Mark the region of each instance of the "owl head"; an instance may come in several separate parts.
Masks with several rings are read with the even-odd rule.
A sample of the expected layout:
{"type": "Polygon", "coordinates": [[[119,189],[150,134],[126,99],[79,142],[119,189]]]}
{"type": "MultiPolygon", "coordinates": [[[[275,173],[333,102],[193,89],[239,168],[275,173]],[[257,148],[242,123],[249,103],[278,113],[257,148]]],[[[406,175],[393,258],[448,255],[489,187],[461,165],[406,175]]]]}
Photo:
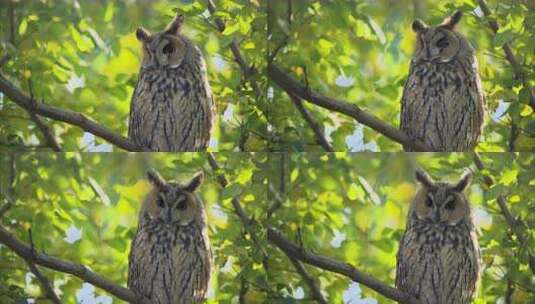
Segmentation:
{"type": "Polygon", "coordinates": [[[146,222],[168,225],[172,226],[176,225],[181,226],[186,226],[193,222],[204,222],[204,207],[202,202],[199,197],[195,193],[202,183],[204,175],[202,171],[198,172],[192,179],[185,183],[168,182],[162,178],[160,174],[154,170],[147,171],[147,177],[153,188],[145,200],[141,213],[142,226],[146,222]]]}
{"type": "Polygon", "coordinates": [[[180,34],[181,29],[184,19],[183,15],[176,15],[163,32],[152,33],[141,26],[136,32],[137,39],[142,43],[143,49],[143,54],[142,69],[155,69],[176,68],[180,67],[187,58],[190,47],[190,42],[187,38],[180,34]]]}
{"type": "Polygon", "coordinates": [[[418,191],[412,203],[411,210],[409,216],[414,219],[427,222],[433,224],[439,224],[443,225],[454,226],[462,222],[470,223],[470,215],[470,208],[468,200],[464,193],[464,191],[470,183],[472,175],[468,170],[457,182],[452,184],[439,182],[435,182],[427,173],[420,169],[416,171],[416,178],[420,183],[422,187],[418,191]]]}
{"type": "Polygon", "coordinates": [[[441,63],[446,63],[457,59],[470,58],[474,55],[474,50],[471,46],[468,40],[455,30],[456,25],[458,24],[462,16],[462,12],[458,11],[451,16],[446,17],[441,24],[435,27],[430,27],[422,21],[418,19],[412,23],[412,29],[417,35],[416,51],[413,58],[416,63],[426,62],[441,63]]]}

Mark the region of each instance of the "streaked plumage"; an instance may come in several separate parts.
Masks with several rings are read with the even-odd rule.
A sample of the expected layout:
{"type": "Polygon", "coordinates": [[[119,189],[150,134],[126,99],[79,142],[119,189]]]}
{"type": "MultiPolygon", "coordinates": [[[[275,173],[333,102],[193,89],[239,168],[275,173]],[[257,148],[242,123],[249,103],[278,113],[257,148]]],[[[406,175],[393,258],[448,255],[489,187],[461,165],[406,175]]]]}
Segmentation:
{"type": "Polygon", "coordinates": [[[480,267],[480,253],[477,238],[471,216],[469,203],[463,192],[469,183],[470,174],[464,175],[459,182],[454,185],[443,183],[435,183],[424,171],[419,171],[416,178],[424,185],[417,193],[409,211],[406,230],[401,240],[397,257],[396,287],[421,300],[423,304],[469,304],[476,290],[480,267]]]}
{"type": "Polygon", "coordinates": [[[140,27],[136,33],[138,39],[143,45],[143,61],[138,80],[131,102],[129,125],[129,138],[142,147],[157,151],[205,151],[210,139],[214,113],[214,104],[211,90],[207,77],[206,65],[198,46],[179,32],[183,22],[183,16],[177,16],[168,26],[165,31],[152,34],[140,27]]]}
{"type": "Polygon", "coordinates": [[[136,293],[150,299],[153,304],[187,304],[202,303],[206,297],[213,265],[211,248],[208,236],[205,210],[202,202],[195,192],[202,182],[203,174],[199,174],[186,184],[169,183],[164,180],[154,171],[150,171],[148,176],[154,187],[145,200],[139,218],[138,230],[132,243],[129,259],[128,287],[136,293]]]}
{"type": "MultiPolygon", "coordinates": [[[[412,139],[418,140],[426,145],[431,151],[472,151],[477,144],[482,131],[485,110],[484,99],[484,94],[478,70],[478,65],[474,50],[466,38],[454,30],[461,17],[461,13],[457,12],[453,16],[446,18],[442,24],[436,27],[429,27],[417,19],[413,24],[413,28],[417,35],[417,45],[416,52],[412,60],[409,75],[405,85],[401,105],[401,129],[412,139]]],[[[405,147],[409,152],[411,147],[405,147]]]]}

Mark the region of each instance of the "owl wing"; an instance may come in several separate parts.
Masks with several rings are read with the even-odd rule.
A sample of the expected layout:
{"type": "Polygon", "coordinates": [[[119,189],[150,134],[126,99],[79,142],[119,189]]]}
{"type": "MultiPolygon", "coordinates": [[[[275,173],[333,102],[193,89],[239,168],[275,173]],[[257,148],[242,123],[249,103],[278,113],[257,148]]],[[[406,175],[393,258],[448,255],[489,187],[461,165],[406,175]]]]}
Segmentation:
{"type": "MultiPolygon", "coordinates": [[[[400,129],[410,138],[414,138],[418,136],[418,134],[414,133],[414,125],[423,125],[424,121],[422,116],[417,111],[417,107],[413,106],[415,101],[422,100],[423,96],[423,92],[420,88],[420,84],[417,75],[413,72],[414,70],[412,63],[409,71],[409,75],[405,83],[405,84],[401,101],[400,124],[400,129]]],[[[411,148],[408,147],[404,147],[407,151],[411,148]]]]}
{"type": "Polygon", "coordinates": [[[441,251],[441,257],[443,273],[442,288],[444,291],[442,295],[444,302],[452,298],[459,299],[459,303],[470,303],[471,299],[475,292],[477,283],[479,277],[480,261],[480,255],[475,232],[472,232],[469,236],[465,236],[463,241],[458,246],[444,246],[441,251]]]}
{"type": "Polygon", "coordinates": [[[438,301],[440,290],[436,283],[441,281],[437,276],[440,272],[441,264],[429,247],[419,241],[416,232],[412,230],[408,230],[403,237],[400,243],[400,248],[398,252],[397,258],[396,287],[414,297],[420,299],[425,303],[443,303],[438,301]]]}
{"type": "Polygon", "coordinates": [[[214,113],[213,98],[210,87],[206,79],[200,78],[193,78],[193,80],[184,80],[181,90],[178,90],[173,97],[172,109],[173,113],[179,113],[175,117],[169,116],[171,120],[167,123],[173,126],[171,135],[170,137],[175,139],[175,143],[174,150],[191,151],[201,151],[206,150],[210,139],[212,124],[214,113]]]}
{"type": "Polygon", "coordinates": [[[172,254],[173,283],[174,288],[175,298],[184,299],[192,299],[192,303],[200,303],[205,300],[208,290],[209,283],[211,275],[212,263],[212,255],[207,235],[197,239],[195,238],[191,239],[192,245],[184,247],[180,246],[174,246],[172,254]]]}
{"type": "Polygon", "coordinates": [[[456,77],[450,86],[446,87],[443,93],[444,99],[448,101],[448,106],[445,110],[446,116],[449,122],[441,127],[444,132],[450,134],[451,143],[448,143],[450,150],[461,151],[472,149],[477,144],[482,130],[484,115],[484,97],[480,79],[477,73],[477,65],[471,67],[476,69],[475,71],[468,67],[464,69],[464,73],[459,73],[460,76],[456,77]]]}
{"type": "Polygon", "coordinates": [[[397,256],[397,263],[395,283],[396,287],[414,296],[418,296],[418,291],[414,285],[416,277],[415,267],[419,261],[419,246],[416,246],[415,234],[410,231],[406,231],[406,232],[401,239],[397,256]]]}
{"type": "Polygon", "coordinates": [[[155,130],[154,126],[156,121],[159,118],[153,113],[153,101],[154,97],[145,81],[138,81],[132,99],[130,108],[129,123],[128,137],[140,146],[149,147],[151,146],[151,139],[155,137],[155,130]]]}
{"type": "Polygon", "coordinates": [[[150,263],[150,249],[148,245],[146,233],[138,231],[132,243],[129,259],[129,265],[127,285],[129,289],[133,290],[137,294],[150,298],[153,282],[149,279],[154,277],[154,275],[157,270],[152,267],[150,263]]]}

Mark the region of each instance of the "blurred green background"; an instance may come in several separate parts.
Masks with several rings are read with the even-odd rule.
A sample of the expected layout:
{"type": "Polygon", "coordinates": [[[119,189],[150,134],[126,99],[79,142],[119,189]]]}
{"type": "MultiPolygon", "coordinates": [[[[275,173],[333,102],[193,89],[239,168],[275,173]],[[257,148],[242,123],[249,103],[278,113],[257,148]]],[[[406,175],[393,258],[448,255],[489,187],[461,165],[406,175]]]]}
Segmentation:
{"type": "MultiPolygon", "coordinates": [[[[266,239],[265,234],[268,225],[278,230],[290,240],[313,252],[346,262],[390,285],[394,285],[397,245],[405,226],[409,204],[418,186],[414,178],[414,168],[421,167],[437,180],[455,182],[466,169],[474,170],[474,180],[466,192],[472,206],[483,257],[482,278],[475,303],[503,303],[509,293],[513,303],[533,303],[535,299],[535,277],[528,265],[528,253],[535,254],[535,202],[533,198],[535,183],[535,154],[483,153],[480,158],[487,169],[480,171],[475,168],[473,154],[393,153],[310,153],[302,154],[258,153],[254,154],[216,153],[216,158],[231,184],[222,191],[204,153],[168,154],[164,153],[136,154],[46,153],[0,154],[0,166],[10,168],[12,157],[16,166],[16,177],[14,185],[16,204],[0,220],[0,224],[28,244],[28,229],[32,229],[36,248],[56,257],[84,264],[118,284],[126,284],[129,245],[136,229],[139,207],[149,187],[145,177],[145,170],[154,166],[166,178],[188,179],[201,168],[207,175],[200,192],[208,211],[210,235],[214,250],[216,263],[209,303],[313,303],[308,287],[287,257],[266,239]],[[521,245],[505,221],[495,199],[500,195],[504,195],[512,214],[524,224],[518,226],[528,241],[521,245]],[[255,222],[251,227],[260,240],[258,244],[253,241],[234,212],[230,199],[238,194],[242,205],[255,222]],[[483,175],[491,175],[495,182],[489,189],[483,182],[483,175]],[[282,198],[282,204],[274,209],[275,196],[282,198]]],[[[0,246],[0,303],[19,303],[28,297],[36,298],[41,295],[39,284],[28,272],[26,264],[4,246],[0,246]]],[[[318,281],[329,303],[393,303],[382,296],[344,277],[306,265],[307,272],[318,281]]],[[[110,295],[71,276],[43,269],[66,303],[111,303],[110,295]],[[97,302],[84,302],[79,299],[92,299],[97,302]]],[[[1,194],[7,193],[8,170],[1,170],[0,175],[1,194]]],[[[123,303],[114,298],[112,303],[123,303]]]]}
{"type": "MultiPolygon", "coordinates": [[[[186,16],[183,33],[197,44],[203,53],[208,66],[209,80],[217,107],[217,118],[210,147],[211,151],[232,151],[236,150],[261,151],[266,150],[267,106],[264,96],[257,97],[245,80],[229,48],[230,42],[235,39],[239,42],[241,53],[250,65],[261,68],[265,65],[266,41],[266,25],[265,10],[259,2],[244,0],[214,0],[217,10],[217,17],[222,19],[227,27],[223,33],[219,33],[213,18],[207,10],[207,1],[168,0],[148,1],[140,0],[134,1],[76,0],[11,1],[3,0],[0,4],[0,54],[10,53],[14,57],[2,67],[2,73],[29,95],[29,79],[32,84],[35,99],[59,107],[84,113],[115,132],[126,136],[130,101],[136,81],[141,58],[141,46],[135,36],[135,30],[141,26],[154,31],[162,31],[178,11],[186,16]]],[[[39,131],[24,111],[0,93],[0,149],[34,150],[46,148],[39,131]]],[[[65,151],[110,151],[114,148],[100,139],[67,124],[48,121],[65,151]]],[[[258,74],[253,76],[264,92],[267,85],[265,79],[258,74]]]]}
{"type": "MultiPolygon", "coordinates": [[[[286,1],[269,1],[268,11],[269,53],[278,51],[272,62],[305,84],[307,79],[310,88],[326,96],[343,100],[361,107],[397,128],[399,124],[400,102],[415,42],[415,34],[410,27],[414,19],[419,18],[431,25],[440,24],[443,18],[460,9],[464,14],[457,30],[465,35],[475,48],[487,101],[486,127],[477,151],[533,151],[535,147],[535,124],[533,111],[528,105],[528,93],[519,80],[514,77],[510,63],[505,58],[501,45],[509,40],[514,54],[522,65],[531,86],[535,85],[535,2],[510,0],[502,1],[492,0],[486,1],[501,28],[497,36],[493,36],[476,0],[433,1],[426,0],[342,1],[309,0],[290,0],[286,1]]],[[[401,146],[373,130],[346,116],[305,103],[322,126],[335,151],[400,151],[401,146]]],[[[314,142],[314,135],[285,92],[272,83],[271,94],[274,105],[272,116],[276,134],[274,145],[282,150],[321,151],[321,147],[314,142]]]]}

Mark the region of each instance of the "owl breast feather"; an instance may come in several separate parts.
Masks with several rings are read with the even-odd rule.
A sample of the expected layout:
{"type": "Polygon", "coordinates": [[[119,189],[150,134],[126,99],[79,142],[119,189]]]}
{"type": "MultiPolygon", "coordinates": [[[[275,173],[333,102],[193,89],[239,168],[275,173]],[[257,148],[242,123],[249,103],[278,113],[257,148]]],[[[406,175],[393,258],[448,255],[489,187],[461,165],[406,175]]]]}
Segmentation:
{"type": "Polygon", "coordinates": [[[211,252],[205,230],[195,225],[181,227],[177,225],[173,227],[167,227],[154,226],[147,229],[140,229],[137,234],[132,247],[130,259],[128,284],[129,288],[150,299],[155,303],[169,304],[182,303],[200,303],[205,299],[210,278],[211,264],[211,252]]]}
{"type": "Polygon", "coordinates": [[[454,61],[447,63],[413,63],[409,76],[406,82],[402,99],[401,128],[410,138],[418,140],[423,143],[433,151],[463,151],[472,150],[478,141],[483,123],[484,103],[483,93],[477,69],[477,61],[465,60],[454,61]]]}
{"type": "Polygon", "coordinates": [[[138,145],[156,151],[202,151],[207,148],[210,137],[214,109],[211,92],[203,62],[199,65],[194,63],[181,65],[180,68],[142,71],[132,99],[129,128],[129,138],[133,139],[138,145]]]}

